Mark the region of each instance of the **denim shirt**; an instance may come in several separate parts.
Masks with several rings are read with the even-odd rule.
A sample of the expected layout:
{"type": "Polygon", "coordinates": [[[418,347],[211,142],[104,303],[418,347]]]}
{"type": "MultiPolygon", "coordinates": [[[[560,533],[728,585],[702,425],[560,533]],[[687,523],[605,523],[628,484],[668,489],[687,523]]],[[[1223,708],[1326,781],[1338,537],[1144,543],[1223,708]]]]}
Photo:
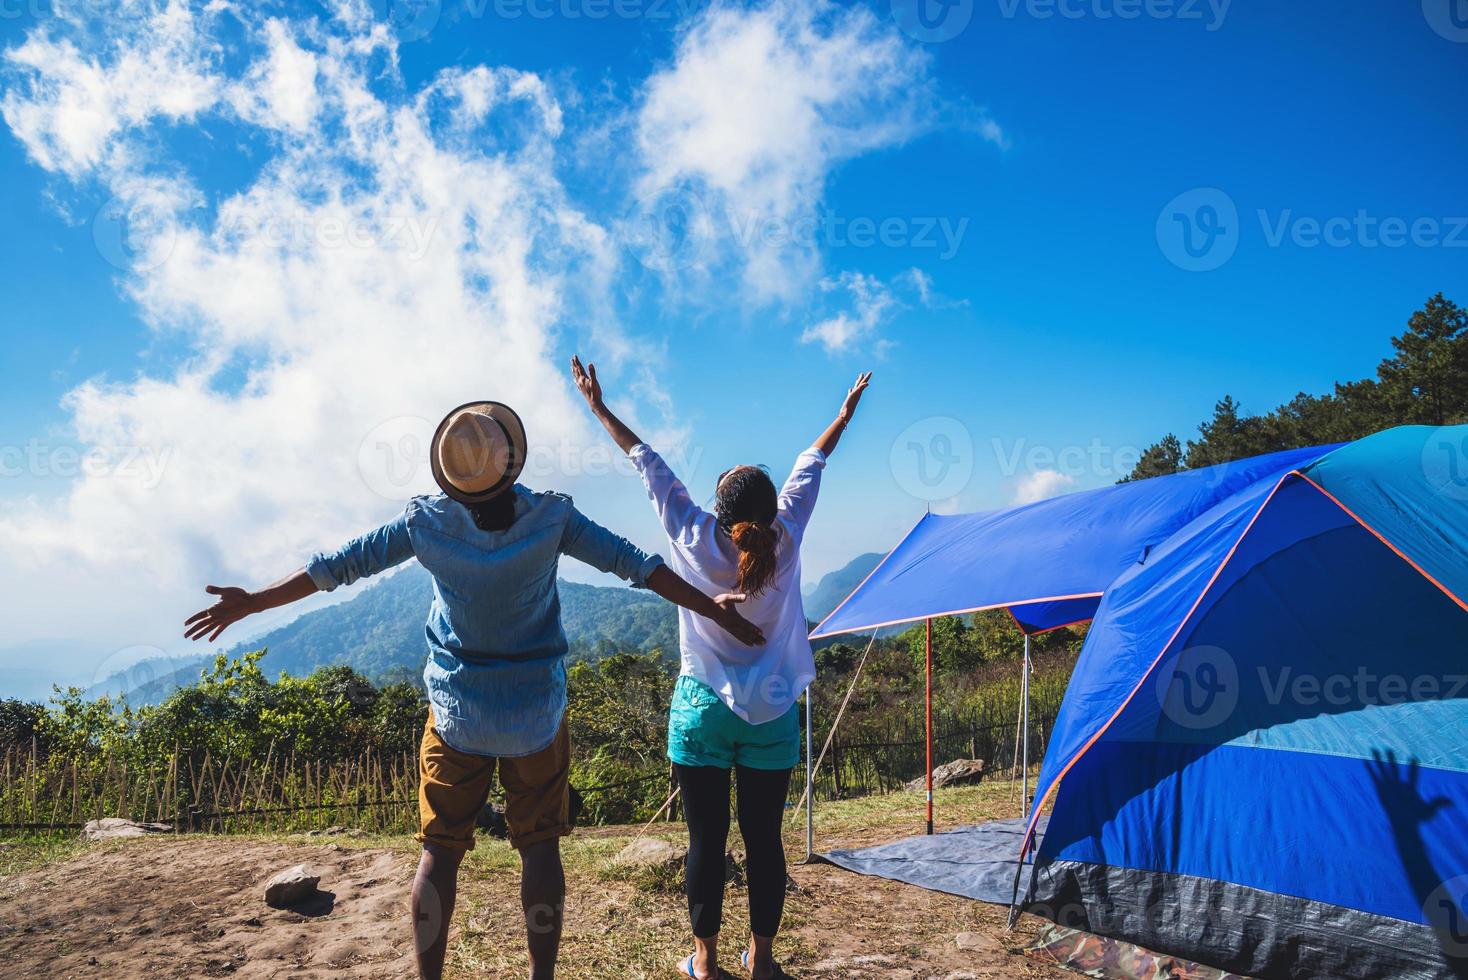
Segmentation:
{"type": "Polygon", "coordinates": [[[557,580],[558,559],[563,553],[641,586],[662,561],[583,516],[567,496],[514,486],[516,522],[506,531],[490,532],[479,529],[465,506],[443,495],[413,498],[399,517],[330,554],[314,554],[305,570],[320,590],[329,591],[415,558],[433,575],[434,595],[426,625],[428,656],[424,677],[438,735],[451,747],[475,755],[507,757],[530,755],[552,744],[567,706],[564,657],[569,647],[561,624],[557,580]]]}

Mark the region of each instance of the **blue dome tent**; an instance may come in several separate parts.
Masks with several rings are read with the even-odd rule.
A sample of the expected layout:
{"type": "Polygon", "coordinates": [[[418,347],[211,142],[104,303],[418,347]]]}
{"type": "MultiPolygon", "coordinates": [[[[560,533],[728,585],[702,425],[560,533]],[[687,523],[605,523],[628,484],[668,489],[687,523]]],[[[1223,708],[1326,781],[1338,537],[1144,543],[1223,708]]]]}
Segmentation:
{"type": "Polygon", "coordinates": [[[1007,607],[1027,633],[1085,618],[1093,619],[1045,755],[1034,799],[1054,804],[1042,837],[1038,805],[1021,835],[1025,863],[1015,907],[1095,933],[1250,976],[1468,977],[1468,621],[1468,427],[1403,427],[1342,446],[1287,452],[1063,497],[996,514],[926,518],[814,634],[818,636],[984,608],[1007,607]]]}

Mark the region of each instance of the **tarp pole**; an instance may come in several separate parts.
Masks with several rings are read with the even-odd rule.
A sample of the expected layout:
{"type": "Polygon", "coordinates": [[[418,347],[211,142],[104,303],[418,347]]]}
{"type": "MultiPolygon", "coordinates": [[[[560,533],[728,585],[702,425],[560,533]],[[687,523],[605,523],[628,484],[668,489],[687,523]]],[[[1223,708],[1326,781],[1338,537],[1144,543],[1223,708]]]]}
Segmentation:
{"type": "Polygon", "coordinates": [[[1030,696],[1029,692],[1030,672],[1030,634],[1024,633],[1024,655],[1022,689],[1023,710],[1022,739],[1022,793],[1023,815],[1027,820],[1030,813],[1030,802],[1028,788],[1028,761],[1030,696]]]}
{"type": "Polygon", "coordinates": [[[932,622],[930,618],[925,620],[925,726],[926,760],[926,831],[928,835],[934,834],[933,795],[933,744],[932,711],[933,668],[932,655],[932,622]]]}
{"type": "Polygon", "coordinates": [[[805,756],[806,760],[805,773],[806,834],[806,862],[812,861],[813,855],[813,791],[814,763],[812,750],[813,744],[813,723],[812,682],[807,688],[805,694],[806,705],[805,744],[805,756]]]}

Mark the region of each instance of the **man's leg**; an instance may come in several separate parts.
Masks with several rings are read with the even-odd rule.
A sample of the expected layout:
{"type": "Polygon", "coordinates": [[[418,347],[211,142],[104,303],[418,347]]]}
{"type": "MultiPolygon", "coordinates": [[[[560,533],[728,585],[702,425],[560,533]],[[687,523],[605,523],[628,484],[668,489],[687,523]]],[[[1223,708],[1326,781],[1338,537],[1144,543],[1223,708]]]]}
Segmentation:
{"type": "Polygon", "coordinates": [[[560,852],[559,838],[530,845],[521,850],[522,874],[521,895],[526,925],[532,980],[549,980],[553,977],[561,935],[564,909],[565,881],[560,852]]]}
{"type": "Polygon", "coordinates": [[[421,980],[441,980],[446,952],[448,934],[456,897],[457,872],[465,852],[426,842],[412,888],[411,907],[416,945],[418,970],[421,980]]]}
{"type": "Polygon", "coordinates": [[[417,838],[424,846],[413,885],[411,907],[419,972],[423,980],[437,980],[441,977],[456,894],[457,872],[465,852],[474,846],[475,821],[484,804],[495,769],[495,759],[461,753],[444,743],[437,733],[431,712],[420,747],[419,807],[421,828],[417,838]]]}
{"type": "Polygon", "coordinates": [[[520,852],[522,865],[521,891],[533,980],[548,980],[553,976],[561,934],[564,909],[565,882],[558,839],[570,832],[569,797],[570,742],[564,722],[550,746],[531,756],[499,759],[500,779],[506,793],[506,817],[512,845],[520,852]]]}

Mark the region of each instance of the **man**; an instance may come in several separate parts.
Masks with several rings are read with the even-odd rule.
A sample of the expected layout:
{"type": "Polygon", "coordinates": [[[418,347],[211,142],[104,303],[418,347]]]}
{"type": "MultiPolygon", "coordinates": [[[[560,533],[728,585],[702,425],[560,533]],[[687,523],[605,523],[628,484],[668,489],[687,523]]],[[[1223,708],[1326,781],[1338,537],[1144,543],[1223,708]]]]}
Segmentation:
{"type": "Polygon", "coordinates": [[[461,859],[474,845],[475,819],[484,806],[496,769],[506,794],[506,821],[522,862],[522,890],[532,980],[552,977],[561,933],[564,887],[558,840],[570,831],[568,787],[570,748],[564,718],[566,703],[564,656],[567,651],[556,586],[558,558],[564,553],[644,587],[713,621],[747,645],[761,644],[764,637],[734,609],[743,596],[707,597],[636,546],[582,516],[566,495],[532,491],[516,483],[526,458],[526,436],[520,418],[502,402],[482,401],[457,407],[439,424],[430,447],[430,464],[443,495],[414,498],[399,517],[330,554],[315,554],[303,569],[261,590],[207,586],[218,602],[186,621],[186,637],[214,641],[226,627],[249,615],[355,582],[415,557],[434,577],[434,597],[427,620],[428,661],[423,675],[431,707],[420,750],[420,863],[411,896],[420,977],[441,978],[461,859]]]}

